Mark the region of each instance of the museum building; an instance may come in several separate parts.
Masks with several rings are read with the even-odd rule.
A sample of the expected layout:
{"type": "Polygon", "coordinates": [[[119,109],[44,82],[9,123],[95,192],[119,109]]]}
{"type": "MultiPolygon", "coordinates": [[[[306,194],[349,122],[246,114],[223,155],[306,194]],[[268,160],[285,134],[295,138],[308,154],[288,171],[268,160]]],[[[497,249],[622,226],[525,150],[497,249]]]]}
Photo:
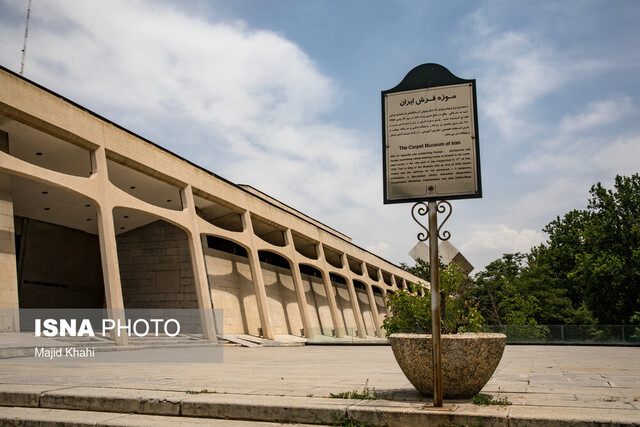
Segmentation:
{"type": "MultiPolygon", "coordinates": [[[[274,340],[278,336],[332,339],[372,340],[384,336],[385,294],[420,280],[399,267],[353,244],[348,236],[251,187],[234,184],[50,91],[0,66],[0,310],[0,331],[19,331],[19,318],[11,314],[22,308],[105,308],[112,310],[145,309],[223,309],[222,321],[205,316],[201,319],[204,338],[215,342],[219,334],[244,334],[274,340]]],[[[127,337],[119,337],[117,344],[127,344],[127,337]]]]}

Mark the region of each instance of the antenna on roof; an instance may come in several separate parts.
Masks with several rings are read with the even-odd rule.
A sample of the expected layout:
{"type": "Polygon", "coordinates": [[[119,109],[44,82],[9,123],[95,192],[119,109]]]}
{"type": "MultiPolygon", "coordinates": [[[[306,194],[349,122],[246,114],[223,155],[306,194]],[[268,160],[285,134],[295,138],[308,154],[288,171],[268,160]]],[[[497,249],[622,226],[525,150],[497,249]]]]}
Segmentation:
{"type": "Polygon", "coordinates": [[[22,77],[24,70],[24,64],[25,60],[27,43],[28,31],[28,27],[30,15],[31,5],[31,0],[28,1],[28,6],[26,22],[24,41],[24,45],[22,51],[22,60],[21,65],[20,74],[22,77]]]}

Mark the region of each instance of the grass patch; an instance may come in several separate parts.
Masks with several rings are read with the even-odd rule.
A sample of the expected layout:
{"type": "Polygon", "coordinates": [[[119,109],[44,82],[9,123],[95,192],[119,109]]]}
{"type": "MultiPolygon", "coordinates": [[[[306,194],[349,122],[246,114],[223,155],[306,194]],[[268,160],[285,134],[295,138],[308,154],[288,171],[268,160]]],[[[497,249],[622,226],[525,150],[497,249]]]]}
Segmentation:
{"type": "Polygon", "coordinates": [[[368,379],[367,379],[363,388],[362,392],[358,392],[357,390],[349,391],[335,394],[330,392],[330,398],[352,399],[367,400],[377,400],[383,397],[376,393],[375,388],[371,390],[368,386],[368,379]]]}
{"type": "Polygon", "coordinates": [[[512,404],[506,397],[494,399],[493,396],[482,394],[477,394],[472,398],[472,402],[477,405],[485,406],[492,405],[510,405],[512,404]]]}
{"type": "Polygon", "coordinates": [[[204,389],[199,391],[193,390],[187,390],[186,393],[192,395],[202,394],[206,394],[215,393],[215,391],[210,391],[206,389],[204,389]]]}

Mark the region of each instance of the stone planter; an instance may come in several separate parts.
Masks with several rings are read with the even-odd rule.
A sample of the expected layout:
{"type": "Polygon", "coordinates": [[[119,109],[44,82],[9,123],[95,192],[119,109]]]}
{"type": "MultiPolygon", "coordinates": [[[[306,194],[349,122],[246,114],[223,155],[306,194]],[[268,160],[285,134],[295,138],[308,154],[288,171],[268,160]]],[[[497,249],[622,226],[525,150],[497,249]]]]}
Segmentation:
{"type": "MultiPolygon", "coordinates": [[[[506,342],[506,335],[497,333],[467,333],[451,335],[441,335],[443,397],[451,399],[464,398],[470,398],[478,393],[489,380],[500,362],[506,342]]],[[[409,334],[395,333],[389,337],[394,356],[406,377],[423,396],[433,397],[432,340],[432,336],[423,334],[409,334]]]]}

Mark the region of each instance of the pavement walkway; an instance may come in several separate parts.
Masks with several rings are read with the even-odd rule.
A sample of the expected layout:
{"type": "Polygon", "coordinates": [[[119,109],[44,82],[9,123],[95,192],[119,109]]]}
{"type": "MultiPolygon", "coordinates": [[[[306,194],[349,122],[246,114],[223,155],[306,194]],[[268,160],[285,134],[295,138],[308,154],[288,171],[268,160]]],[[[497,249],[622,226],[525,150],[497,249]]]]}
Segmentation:
{"type": "MultiPolygon", "coordinates": [[[[55,425],[62,420],[73,425],[171,425],[179,421],[179,425],[252,425],[244,421],[221,423],[210,418],[245,420],[256,422],[290,422],[320,424],[393,426],[454,425],[525,425],[529,426],[620,425],[640,425],[640,347],[538,346],[507,346],[497,371],[482,392],[497,398],[506,398],[512,405],[478,406],[467,400],[446,400],[443,408],[433,408],[431,399],[420,396],[406,379],[396,363],[389,346],[307,346],[301,347],[224,347],[222,362],[200,363],[113,363],[118,352],[96,352],[92,362],[53,363],[28,357],[0,359],[0,425],[18,425],[25,420],[32,420],[33,425],[55,425]],[[329,395],[354,390],[362,392],[365,387],[384,398],[377,400],[333,399],[329,395]]],[[[136,350],[151,361],[155,352],[212,351],[205,346],[194,348],[136,350]]]]}

